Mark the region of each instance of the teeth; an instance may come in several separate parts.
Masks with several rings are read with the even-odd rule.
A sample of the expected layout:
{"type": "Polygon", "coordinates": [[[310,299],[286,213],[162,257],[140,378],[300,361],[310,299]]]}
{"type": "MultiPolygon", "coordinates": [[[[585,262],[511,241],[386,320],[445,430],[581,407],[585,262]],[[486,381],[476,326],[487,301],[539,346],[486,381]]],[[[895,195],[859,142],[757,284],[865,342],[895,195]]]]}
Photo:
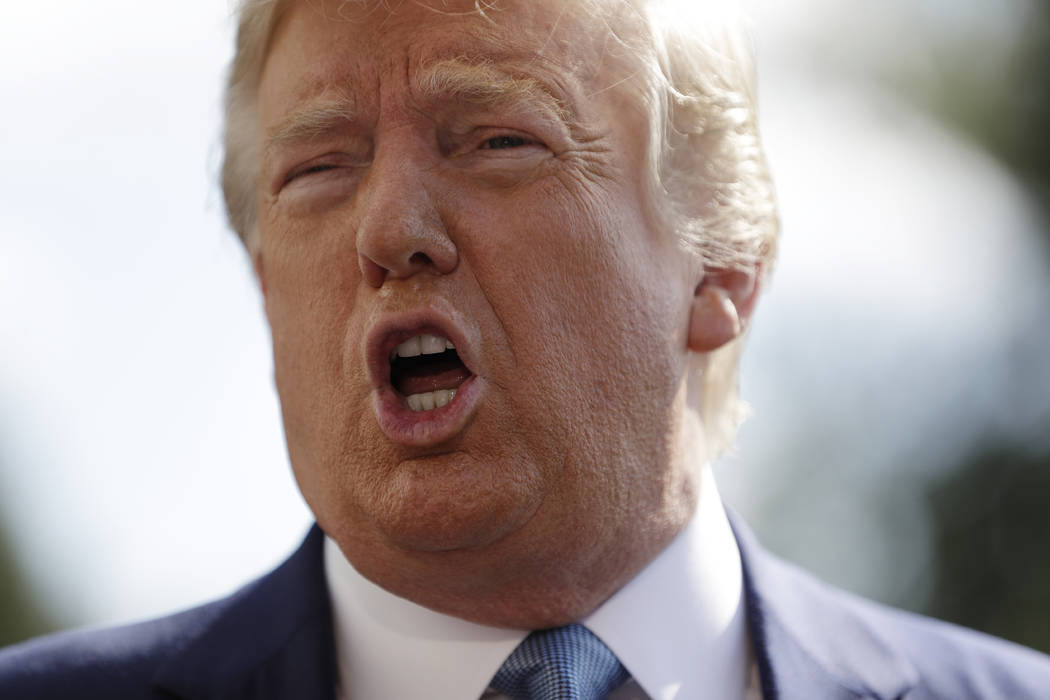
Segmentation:
{"type": "Polygon", "coordinates": [[[436,354],[444,352],[446,343],[445,339],[437,336],[429,335],[423,335],[421,338],[421,344],[422,354],[436,354]]]}
{"type": "Polygon", "coordinates": [[[417,412],[430,410],[447,405],[455,396],[456,390],[440,390],[418,394],[413,394],[406,397],[406,400],[411,410],[417,412]]]}
{"type": "Polygon", "coordinates": [[[422,351],[421,344],[422,336],[415,336],[397,346],[395,353],[396,356],[405,357],[412,357],[420,355],[422,351]]]}
{"type": "Polygon", "coordinates": [[[413,357],[422,354],[438,354],[443,352],[447,349],[454,349],[454,345],[448,340],[442,337],[426,334],[413,337],[397,346],[394,352],[394,357],[413,357]]]}

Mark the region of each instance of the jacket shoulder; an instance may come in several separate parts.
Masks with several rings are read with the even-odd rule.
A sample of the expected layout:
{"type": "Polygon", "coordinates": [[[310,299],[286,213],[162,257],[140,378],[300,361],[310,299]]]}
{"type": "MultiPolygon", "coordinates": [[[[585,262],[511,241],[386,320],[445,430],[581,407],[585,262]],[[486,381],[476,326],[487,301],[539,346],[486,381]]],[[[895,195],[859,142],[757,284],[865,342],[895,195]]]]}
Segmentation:
{"type": "Polygon", "coordinates": [[[945,622],[885,606],[835,588],[765,551],[739,518],[730,517],[742,555],[748,622],[766,697],[787,698],[831,697],[924,700],[981,700],[992,698],[1031,700],[1050,697],[1050,657],[1027,648],[945,622]]]}
{"type": "Polygon", "coordinates": [[[152,681],[160,665],[199,633],[225,604],[223,600],[159,619],[113,628],[76,630],[42,637],[0,650],[0,696],[9,700],[64,698],[153,698],[152,681]]]}
{"type": "MultiPolygon", "coordinates": [[[[996,698],[1027,700],[1046,698],[1050,682],[1050,657],[1026,647],[946,622],[886,606],[835,588],[783,562],[777,562],[778,580],[786,588],[793,590],[792,611],[776,610],[798,640],[840,678],[855,679],[886,661],[896,666],[911,689],[903,696],[911,700],[958,700],[996,698]]],[[[864,697],[874,684],[846,681],[864,697]]]]}
{"type": "Polygon", "coordinates": [[[221,600],[166,617],[122,627],[68,632],[29,641],[0,651],[0,697],[4,700],[90,698],[121,700],[181,697],[322,697],[334,684],[330,618],[322,558],[323,534],[315,525],[297,551],[276,569],[221,600]]]}
{"type": "Polygon", "coordinates": [[[1023,646],[939,620],[862,601],[860,613],[876,632],[904,655],[916,670],[918,681],[915,698],[1045,698],[1050,684],[1050,657],[1023,646]]]}

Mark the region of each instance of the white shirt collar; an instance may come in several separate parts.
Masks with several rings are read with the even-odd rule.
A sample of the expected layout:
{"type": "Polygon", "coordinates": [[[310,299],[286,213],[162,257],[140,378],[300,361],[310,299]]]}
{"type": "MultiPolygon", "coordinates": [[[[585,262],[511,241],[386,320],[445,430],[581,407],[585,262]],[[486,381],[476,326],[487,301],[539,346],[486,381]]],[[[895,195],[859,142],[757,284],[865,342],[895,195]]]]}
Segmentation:
{"type": "MultiPolygon", "coordinates": [[[[697,512],[686,528],[647,567],[582,622],[608,645],[652,700],[739,700],[745,697],[751,665],[742,594],[742,575],[739,553],[709,468],[704,469],[697,512]]],[[[364,578],[352,567],[332,540],[326,538],[324,551],[326,576],[331,597],[341,696],[351,698],[398,698],[425,697],[431,700],[478,700],[499,666],[529,632],[483,626],[439,613],[387,592],[364,578]]]]}

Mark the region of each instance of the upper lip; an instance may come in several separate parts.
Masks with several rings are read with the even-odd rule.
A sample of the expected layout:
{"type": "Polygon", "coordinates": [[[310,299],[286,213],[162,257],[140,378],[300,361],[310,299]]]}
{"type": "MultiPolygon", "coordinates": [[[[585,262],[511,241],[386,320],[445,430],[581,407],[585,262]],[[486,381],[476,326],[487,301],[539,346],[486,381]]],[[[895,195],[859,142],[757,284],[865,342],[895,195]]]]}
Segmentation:
{"type": "Polygon", "coordinates": [[[471,373],[475,374],[473,360],[473,349],[468,342],[465,332],[451,319],[433,310],[424,310],[385,318],[374,324],[367,335],[366,346],[367,363],[373,387],[379,389],[390,385],[391,357],[394,350],[399,344],[417,335],[428,334],[444,337],[452,342],[460,359],[471,373]]]}

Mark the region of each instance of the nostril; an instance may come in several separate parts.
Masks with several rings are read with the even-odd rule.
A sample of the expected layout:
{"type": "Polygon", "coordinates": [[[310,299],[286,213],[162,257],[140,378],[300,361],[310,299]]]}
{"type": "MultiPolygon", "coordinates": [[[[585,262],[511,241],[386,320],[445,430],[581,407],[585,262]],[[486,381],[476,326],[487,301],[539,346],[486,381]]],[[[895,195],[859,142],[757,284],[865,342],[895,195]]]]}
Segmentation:
{"type": "Polygon", "coordinates": [[[420,252],[416,252],[410,257],[409,262],[414,265],[423,266],[433,265],[430,257],[424,253],[420,252]]]}
{"type": "Polygon", "coordinates": [[[364,255],[359,254],[359,265],[366,283],[377,289],[381,287],[387,275],[387,270],[364,255]]]}

